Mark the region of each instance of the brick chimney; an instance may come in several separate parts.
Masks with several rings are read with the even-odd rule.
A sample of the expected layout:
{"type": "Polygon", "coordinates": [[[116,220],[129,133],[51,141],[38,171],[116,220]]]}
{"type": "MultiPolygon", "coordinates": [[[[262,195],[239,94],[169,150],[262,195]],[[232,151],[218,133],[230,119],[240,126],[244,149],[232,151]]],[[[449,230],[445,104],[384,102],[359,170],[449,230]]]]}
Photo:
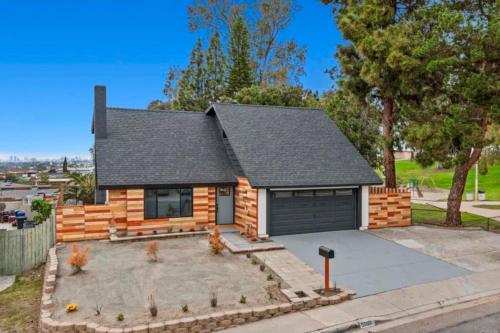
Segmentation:
{"type": "Polygon", "coordinates": [[[107,127],[106,104],[106,86],[94,86],[94,120],[93,127],[96,140],[97,139],[103,139],[107,138],[107,127]]]}

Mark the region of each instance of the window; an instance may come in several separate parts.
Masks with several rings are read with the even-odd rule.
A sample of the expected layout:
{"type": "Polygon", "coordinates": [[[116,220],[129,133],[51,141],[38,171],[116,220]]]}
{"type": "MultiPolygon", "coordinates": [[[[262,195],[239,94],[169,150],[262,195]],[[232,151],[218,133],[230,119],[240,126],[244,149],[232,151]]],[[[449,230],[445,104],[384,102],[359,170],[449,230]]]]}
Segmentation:
{"type": "Polygon", "coordinates": [[[316,196],[332,196],[334,195],[334,191],[332,190],[316,190],[315,192],[316,196]]]}
{"type": "Polygon", "coordinates": [[[146,219],[177,217],[183,217],[192,216],[192,188],[183,188],[181,189],[171,189],[149,190],[145,190],[144,203],[144,215],[146,219]]]}
{"type": "Polygon", "coordinates": [[[293,192],[291,191],[277,191],[273,193],[274,198],[280,199],[281,198],[289,198],[293,196],[293,192]]]}
{"type": "Polygon", "coordinates": [[[336,190],[336,196],[348,196],[353,194],[352,190],[348,189],[350,190],[336,190]]]}
{"type": "Polygon", "coordinates": [[[231,194],[231,187],[218,187],[218,196],[230,196],[231,194]]]}
{"type": "Polygon", "coordinates": [[[314,191],[295,191],[294,194],[295,197],[310,197],[314,196],[314,191]]]}

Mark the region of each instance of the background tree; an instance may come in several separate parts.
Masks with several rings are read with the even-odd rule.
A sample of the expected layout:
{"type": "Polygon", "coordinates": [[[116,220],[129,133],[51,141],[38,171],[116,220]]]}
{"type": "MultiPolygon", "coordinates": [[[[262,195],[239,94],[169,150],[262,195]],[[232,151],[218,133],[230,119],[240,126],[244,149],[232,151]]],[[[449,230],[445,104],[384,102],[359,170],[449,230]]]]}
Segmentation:
{"type": "Polygon", "coordinates": [[[68,164],[67,159],[68,158],[64,157],[62,168],[63,169],[63,173],[67,173],[68,171],[68,164]]]}
{"type": "Polygon", "coordinates": [[[337,125],[340,129],[349,139],[372,167],[377,168],[383,164],[381,156],[382,144],[382,136],[380,132],[380,118],[381,116],[373,102],[371,103],[361,100],[356,96],[346,90],[334,90],[326,93],[320,100],[320,106],[324,109],[326,113],[337,125]]]}
{"type": "Polygon", "coordinates": [[[282,34],[290,25],[293,16],[299,9],[294,0],[261,0],[253,1],[251,6],[247,6],[247,2],[234,0],[194,0],[188,11],[190,30],[197,32],[203,30],[220,33],[224,40],[228,40],[231,28],[241,16],[249,28],[249,40],[251,41],[253,73],[257,84],[263,86],[273,86],[296,85],[299,77],[304,74],[304,67],[306,48],[300,46],[292,39],[283,39],[282,34]]]}
{"type": "Polygon", "coordinates": [[[234,96],[234,94],[244,88],[249,87],[254,83],[251,65],[250,52],[249,37],[248,28],[240,15],[231,28],[231,34],[228,47],[229,63],[229,71],[226,89],[226,94],[230,97],[234,96]]]}
{"type": "Polygon", "coordinates": [[[185,70],[181,71],[181,77],[178,84],[177,98],[173,101],[173,107],[178,110],[197,111],[203,111],[208,106],[208,102],[205,89],[206,81],[205,57],[203,52],[201,39],[198,39],[194,48],[191,53],[189,65],[185,70]]]}
{"type": "Polygon", "coordinates": [[[225,78],[226,80],[227,63],[223,48],[220,40],[220,36],[218,32],[215,32],[211,38],[209,47],[206,52],[206,94],[209,102],[217,102],[224,94],[226,86],[225,78]]]}
{"type": "Polygon", "coordinates": [[[469,170],[478,160],[484,147],[489,144],[487,136],[489,125],[500,123],[499,89],[500,29],[498,2],[475,2],[449,1],[451,2],[433,4],[430,9],[419,11],[424,23],[415,25],[414,35],[420,39],[420,46],[415,52],[413,60],[421,63],[426,70],[425,75],[420,78],[426,85],[422,91],[422,95],[417,106],[408,110],[409,126],[406,139],[417,148],[417,160],[424,165],[430,165],[435,161],[453,165],[455,169],[447,204],[446,226],[461,226],[460,206],[469,170]]]}
{"type": "Polygon", "coordinates": [[[93,173],[83,175],[78,173],[71,173],[70,176],[70,181],[64,190],[64,200],[74,199],[77,203],[90,204],[94,204],[95,188],[95,177],[93,173]]]}
{"type": "Polygon", "coordinates": [[[298,107],[314,107],[318,106],[319,98],[317,94],[300,86],[274,87],[261,87],[257,85],[253,85],[253,86],[241,89],[234,97],[234,102],[242,104],[267,105],[298,107]]]}

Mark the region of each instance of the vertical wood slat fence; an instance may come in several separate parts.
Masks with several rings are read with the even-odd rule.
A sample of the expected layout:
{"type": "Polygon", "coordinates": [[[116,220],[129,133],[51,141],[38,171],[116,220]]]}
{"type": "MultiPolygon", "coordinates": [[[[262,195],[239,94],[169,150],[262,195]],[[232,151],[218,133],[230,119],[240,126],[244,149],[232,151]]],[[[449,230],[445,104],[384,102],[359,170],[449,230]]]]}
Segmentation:
{"type": "Polygon", "coordinates": [[[47,253],[49,249],[55,245],[55,216],[54,211],[49,219],[33,228],[29,228],[20,230],[0,230],[0,275],[16,275],[27,271],[46,261],[47,253]]]}

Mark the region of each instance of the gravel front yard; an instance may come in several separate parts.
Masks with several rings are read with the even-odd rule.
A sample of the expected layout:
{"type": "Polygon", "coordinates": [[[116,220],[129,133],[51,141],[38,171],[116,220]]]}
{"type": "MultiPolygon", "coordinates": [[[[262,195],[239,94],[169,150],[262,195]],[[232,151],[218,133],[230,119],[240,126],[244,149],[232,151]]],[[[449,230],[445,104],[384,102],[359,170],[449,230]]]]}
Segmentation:
{"type": "Polygon", "coordinates": [[[90,245],[89,263],[80,274],[71,275],[71,267],[65,262],[71,250],[71,244],[67,244],[64,248],[58,250],[59,269],[56,287],[54,318],[63,321],[90,321],[115,327],[197,315],[249,307],[281,303],[285,299],[275,296],[280,300],[270,298],[268,290],[276,290],[277,281],[267,281],[267,272],[261,272],[257,265],[252,265],[245,256],[233,255],[225,250],[222,256],[211,255],[206,237],[183,238],[160,240],[159,262],[148,262],[145,247],[147,242],[137,242],[114,244],[104,241],[81,243],[90,245]],[[147,297],[153,293],[158,309],[158,316],[154,319],[149,314],[147,297]],[[209,293],[214,289],[218,290],[218,305],[215,309],[210,306],[209,293]],[[71,313],[65,313],[65,306],[69,303],[78,303],[79,311],[71,313]],[[94,310],[96,304],[103,306],[101,316],[96,316],[94,310]],[[182,312],[180,307],[185,304],[189,305],[189,312],[182,312]],[[119,323],[116,318],[121,312],[126,319],[119,323]],[[239,304],[241,295],[246,296],[247,304],[239,304]]]}

